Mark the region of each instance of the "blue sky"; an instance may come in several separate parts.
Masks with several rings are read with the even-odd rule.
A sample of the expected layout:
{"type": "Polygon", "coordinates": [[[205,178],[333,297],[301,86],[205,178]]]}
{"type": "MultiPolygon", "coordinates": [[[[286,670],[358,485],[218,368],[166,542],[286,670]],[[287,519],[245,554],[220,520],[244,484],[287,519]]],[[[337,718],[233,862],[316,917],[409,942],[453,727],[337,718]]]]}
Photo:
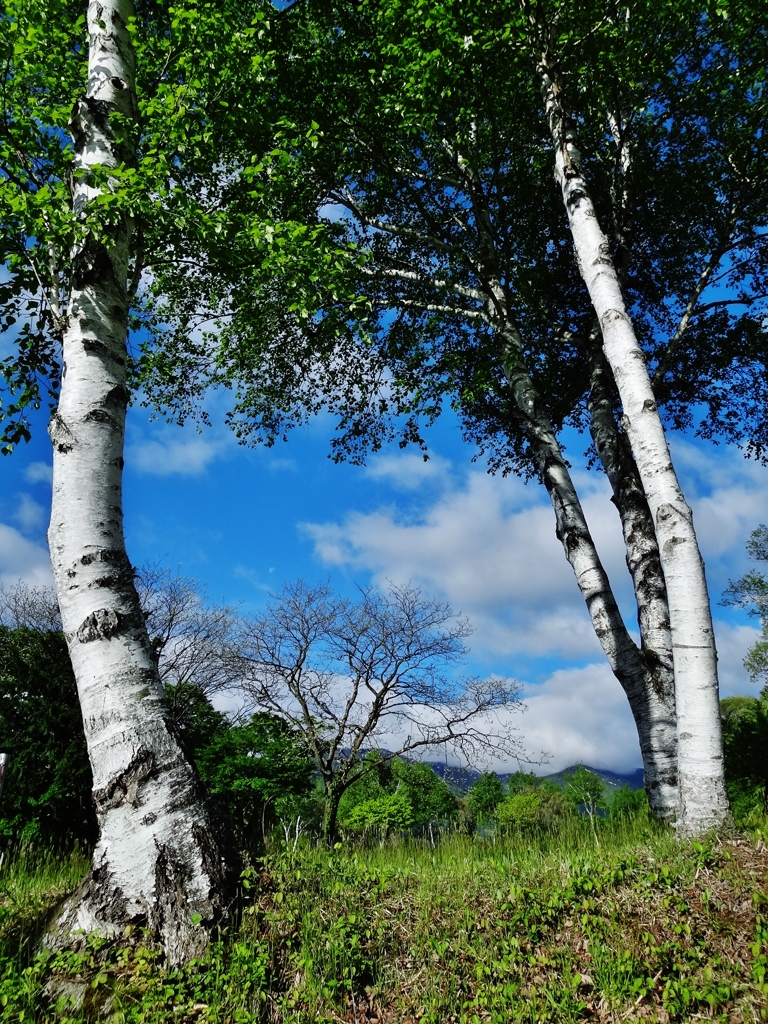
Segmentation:
{"type": "MultiPolygon", "coordinates": [[[[332,422],[321,417],[274,448],[242,449],[223,425],[202,432],[150,420],[148,410],[137,407],[129,411],[126,457],[125,506],[127,543],[134,563],[159,562],[200,580],[212,598],[256,611],[287,579],[327,580],[347,594],[358,584],[414,581],[428,596],[443,599],[468,616],[474,627],[467,673],[509,675],[523,683],[527,709],[509,717],[531,754],[548,751],[547,772],[581,760],[599,767],[628,771],[640,765],[634,730],[622,692],[606,666],[554,530],[553,516],[544,491],[538,485],[488,476],[448,417],[428,435],[433,457],[425,464],[416,451],[385,450],[363,468],[334,464],[327,458],[332,422]]],[[[749,565],[744,548],[751,529],[768,519],[768,470],[744,459],[738,451],[672,435],[673,456],[694,516],[706,562],[715,615],[723,694],[756,692],[740,662],[757,634],[756,623],[743,612],[716,605],[729,577],[739,576],[749,565]]],[[[0,462],[0,580],[9,585],[20,577],[34,583],[50,582],[45,537],[50,501],[50,450],[43,420],[32,442],[0,462]]],[[[567,447],[593,532],[630,624],[634,621],[618,521],[602,476],[583,469],[581,438],[570,436],[567,447]]]]}

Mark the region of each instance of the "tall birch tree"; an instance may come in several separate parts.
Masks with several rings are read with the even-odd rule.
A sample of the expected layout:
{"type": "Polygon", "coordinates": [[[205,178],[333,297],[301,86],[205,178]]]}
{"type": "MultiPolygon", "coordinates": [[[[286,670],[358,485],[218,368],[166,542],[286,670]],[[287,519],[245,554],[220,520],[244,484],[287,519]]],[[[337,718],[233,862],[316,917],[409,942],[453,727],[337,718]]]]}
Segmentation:
{"type": "MultiPolygon", "coordinates": [[[[94,217],[73,246],[67,314],[62,336],[63,373],[58,404],[49,428],[53,449],[53,493],[49,545],[62,622],[76,678],[91,764],[99,831],[92,872],[83,890],[59,918],[58,927],[68,930],[122,930],[126,923],[142,924],[157,934],[171,963],[202,953],[210,927],[225,917],[231,882],[219,831],[206,807],[201,785],[174,733],[125,547],[121,495],[125,417],[128,399],[126,342],[130,298],[128,291],[133,221],[129,211],[117,210],[106,224],[94,217]]],[[[84,220],[110,186],[109,172],[135,163],[134,135],[137,110],[131,0],[92,0],[88,9],[88,84],[72,115],[74,214],[84,220]]]]}
{"type": "Polygon", "coordinates": [[[168,962],[178,963],[203,953],[213,929],[227,918],[234,889],[236,858],[181,745],[168,708],[125,547],[121,496],[125,415],[130,395],[127,338],[132,306],[145,268],[162,256],[180,258],[171,226],[182,221],[195,201],[182,186],[212,162],[203,127],[226,88],[226,75],[205,95],[205,76],[217,72],[207,42],[219,33],[222,10],[151,6],[135,15],[132,0],[91,0],[84,19],[75,3],[22,0],[5,4],[2,17],[5,76],[0,195],[4,223],[3,258],[9,279],[3,286],[5,325],[16,332],[16,351],[3,365],[11,401],[3,408],[7,449],[29,432],[29,408],[55,400],[49,431],[53,447],[53,500],[49,542],[61,619],[75,673],[93,779],[99,834],[90,875],[57,914],[57,938],[81,930],[120,935],[127,924],[147,928],[164,947],[168,962]],[[143,94],[137,89],[136,40],[148,62],[142,70],[143,94]]]}
{"type": "MultiPolygon", "coordinates": [[[[694,530],[692,511],[686,502],[674,468],[645,359],[629,313],[608,237],[603,232],[580,151],[576,111],[578,79],[565,80],[559,51],[563,44],[560,15],[572,34],[575,30],[566,5],[553,5],[549,12],[544,5],[523,0],[522,8],[531,29],[530,43],[555,156],[555,179],[560,187],[573,241],[575,257],[599,322],[604,354],[616,382],[622,409],[622,429],[626,433],[654,522],[669,603],[676,696],[678,780],[680,805],[678,828],[684,833],[698,834],[724,823],[729,813],[724,777],[715,638],[703,561],[694,530]]],[[[616,19],[621,12],[595,8],[591,30],[598,30],[603,22],[616,19]]]]}
{"type": "MultiPolygon", "coordinates": [[[[634,708],[641,737],[654,718],[641,701],[658,701],[657,741],[641,740],[648,779],[664,778],[665,796],[652,801],[663,814],[677,801],[671,621],[657,535],[658,500],[652,507],[629,440],[616,366],[606,357],[603,325],[579,276],[551,180],[552,132],[541,114],[539,51],[533,29],[547,12],[497,5],[362,4],[353,9],[299,8],[286,35],[273,37],[277,58],[269,95],[284,100],[279,113],[291,139],[275,177],[306,205],[302,216],[339,247],[325,256],[343,269],[330,290],[312,273],[300,284],[281,245],[234,228],[238,265],[272,262],[283,280],[235,304],[224,294],[219,309],[225,322],[213,377],[237,384],[232,420],[241,437],[272,441],[308,413],[326,405],[341,414],[334,454],[358,460],[390,438],[423,444],[421,425],[437,416],[448,395],[494,468],[537,475],[548,487],[566,555],[573,565],[597,634],[628,695],[639,680],[634,708]],[[557,438],[567,423],[588,427],[620,513],[638,610],[642,646],[635,646],[620,618],[557,438]],[[660,776],[651,769],[654,757],[665,764],[660,776]]],[[[765,438],[762,302],[766,291],[765,205],[755,175],[761,152],[760,30],[713,22],[704,6],[692,3],[667,14],[634,4],[628,30],[615,31],[613,7],[558,8],[569,86],[579,97],[579,128],[587,143],[596,212],[609,224],[608,246],[618,285],[628,296],[654,376],[654,395],[670,423],[745,443],[760,456],[765,438]],[[701,178],[701,149],[709,147],[706,179],[695,192],[686,185],[701,178]],[[735,90],[731,78],[736,58],[746,69],[735,90]],[[691,146],[691,125],[700,126],[701,142],[691,146]],[[697,405],[705,415],[694,425],[691,410],[697,405]]],[[[684,804],[683,828],[698,832],[724,814],[718,767],[717,723],[708,711],[697,727],[704,747],[699,768],[684,750],[685,771],[709,771],[712,783],[684,804]]],[[[238,138],[244,162],[251,146],[246,115],[238,138]]],[[[248,294],[246,275],[233,273],[239,301],[248,294]]],[[[199,291],[213,272],[209,267],[194,284],[199,291]]]]}

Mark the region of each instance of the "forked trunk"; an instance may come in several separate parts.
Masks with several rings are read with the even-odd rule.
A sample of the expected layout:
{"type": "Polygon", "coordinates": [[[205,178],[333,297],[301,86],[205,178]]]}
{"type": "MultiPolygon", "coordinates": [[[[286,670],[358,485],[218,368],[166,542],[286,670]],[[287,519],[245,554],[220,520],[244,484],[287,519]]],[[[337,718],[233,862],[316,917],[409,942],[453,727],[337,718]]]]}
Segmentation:
{"type": "Polygon", "coordinates": [[[526,370],[522,365],[522,347],[514,330],[509,324],[506,328],[507,375],[519,419],[531,446],[537,471],[549,494],[555,514],[558,537],[575,575],[597,636],[614,674],[624,690],[636,725],[643,763],[645,786],[652,812],[657,819],[669,819],[675,816],[677,795],[674,783],[675,722],[673,701],[670,707],[669,694],[659,690],[652,667],[629,635],[592,537],[583,509],[552,426],[526,370]]]}
{"type": "Polygon", "coordinates": [[[626,308],[608,240],[602,232],[581,166],[575,131],[564,102],[563,86],[551,55],[545,50],[536,68],[555,152],[555,175],[562,192],[578,263],[600,325],[605,355],[613,373],[623,408],[623,422],[653,519],[665,577],[670,610],[678,728],[678,777],[680,796],[679,829],[682,834],[698,834],[725,823],[729,815],[724,779],[715,642],[704,569],[695,534],[691,510],[686,504],[674,470],[643,355],[626,308]]]}
{"type": "MultiPolygon", "coordinates": [[[[68,323],[63,340],[63,377],[59,405],[50,425],[54,466],[53,502],[49,541],[58,601],[77,683],[93,778],[100,833],[91,872],[78,893],[64,907],[55,925],[60,935],[80,930],[119,934],[129,923],[147,928],[161,941],[169,961],[176,964],[205,951],[211,928],[225,917],[235,881],[195,772],[184,757],[171,724],[124,545],[121,493],[126,402],[127,275],[132,224],[122,213],[99,236],[92,229],[73,253],[68,323]]],[[[99,190],[88,180],[94,167],[117,168],[131,161],[130,143],[116,139],[113,114],[122,116],[121,137],[136,115],[133,48],[127,26],[133,12],[130,0],[94,0],[87,9],[90,40],[87,92],[73,112],[72,131],[75,149],[74,210],[82,219],[99,190]]]]}
{"type": "Polygon", "coordinates": [[[649,784],[657,791],[650,806],[662,810],[658,817],[674,820],[678,812],[676,708],[671,633],[666,587],[652,518],[626,437],[619,433],[614,414],[611,374],[598,340],[594,338],[589,355],[591,360],[590,391],[587,401],[592,439],[602,466],[612,488],[613,499],[620,516],[625,547],[627,567],[632,579],[641,639],[641,655],[646,667],[646,678],[659,714],[664,720],[664,746],[655,753],[655,776],[649,784]]]}

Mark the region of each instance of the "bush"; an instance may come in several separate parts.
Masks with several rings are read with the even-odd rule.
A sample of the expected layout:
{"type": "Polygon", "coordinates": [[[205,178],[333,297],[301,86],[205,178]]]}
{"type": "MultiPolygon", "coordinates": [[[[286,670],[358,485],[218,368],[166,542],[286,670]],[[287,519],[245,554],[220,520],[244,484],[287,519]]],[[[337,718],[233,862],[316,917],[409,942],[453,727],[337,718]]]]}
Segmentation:
{"type": "Polygon", "coordinates": [[[550,830],[556,828],[572,814],[563,794],[538,787],[534,787],[507,796],[496,808],[496,820],[500,829],[505,832],[527,832],[537,830],[550,830]]]}
{"type": "Polygon", "coordinates": [[[648,807],[647,797],[644,789],[633,790],[626,784],[615,793],[609,807],[609,816],[611,820],[629,819],[643,813],[647,813],[648,807]]]}
{"type": "Polygon", "coordinates": [[[495,812],[505,795],[503,783],[496,772],[486,772],[472,785],[467,794],[467,800],[473,814],[474,819],[479,825],[493,819],[495,812]]]}
{"type": "Polygon", "coordinates": [[[390,832],[401,832],[410,829],[414,822],[414,814],[412,806],[404,794],[398,792],[390,794],[384,794],[376,799],[368,800],[354,807],[346,818],[345,825],[353,831],[363,831],[376,830],[387,836],[390,832]]]}
{"type": "Polygon", "coordinates": [[[60,846],[77,842],[92,843],[97,835],[96,813],[91,797],[92,781],[75,681],[64,636],[60,632],[0,627],[0,749],[10,756],[0,808],[0,835],[22,842],[60,846]]]}

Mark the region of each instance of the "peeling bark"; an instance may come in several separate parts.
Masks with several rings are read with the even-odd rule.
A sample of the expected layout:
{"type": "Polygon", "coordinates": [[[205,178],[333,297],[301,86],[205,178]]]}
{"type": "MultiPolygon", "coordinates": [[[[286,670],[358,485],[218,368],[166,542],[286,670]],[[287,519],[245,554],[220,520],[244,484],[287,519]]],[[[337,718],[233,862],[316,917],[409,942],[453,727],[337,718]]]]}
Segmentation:
{"type": "MultiPolygon", "coordinates": [[[[77,682],[93,779],[100,834],[89,877],[57,915],[52,943],[63,942],[75,930],[120,934],[128,923],[148,928],[162,944],[171,964],[202,954],[213,928],[226,917],[234,886],[233,859],[207,804],[198,777],[183,755],[168,712],[123,541],[122,474],[126,404],[126,345],[129,301],[127,284],[132,223],[125,214],[107,227],[103,238],[91,235],[72,253],[73,275],[63,342],[64,370],[59,405],[49,428],[54,451],[53,500],[49,544],[62,621],[77,682]]],[[[113,113],[135,118],[134,56],[127,24],[132,12],[131,0],[100,0],[87,8],[90,39],[87,96],[76,105],[72,125],[75,153],[74,208],[82,216],[99,191],[90,185],[88,171],[95,166],[115,168],[130,162],[132,154],[115,139],[109,123],[113,113]]]]}
{"type": "Polygon", "coordinates": [[[564,88],[554,56],[548,50],[546,27],[538,22],[539,8],[535,12],[524,2],[534,34],[541,39],[541,51],[536,70],[555,153],[555,171],[572,233],[577,261],[600,325],[605,355],[614,377],[623,407],[622,426],[628,437],[654,523],[669,598],[678,724],[678,775],[680,798],[678,825],[681,834],[699,834],[728,821],[729,812],[724,780],[715,642],[704,569],[693,526],[693,518],[675,474],[642,351],[629,318],[608,240],[602,232],[580,161],[575,126],[566,107],[564,88]]]}

